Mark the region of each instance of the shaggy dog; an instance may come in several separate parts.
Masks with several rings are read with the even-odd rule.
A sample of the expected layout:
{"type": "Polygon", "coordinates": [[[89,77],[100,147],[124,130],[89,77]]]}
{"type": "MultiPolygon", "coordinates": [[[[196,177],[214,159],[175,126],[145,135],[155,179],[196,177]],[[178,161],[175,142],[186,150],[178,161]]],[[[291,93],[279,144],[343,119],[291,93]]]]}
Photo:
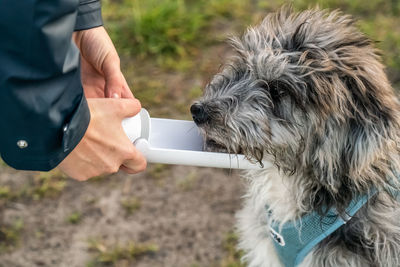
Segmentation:
{"type": "Polygon", "coordinates": [[[335,220],[341,218],[345,223],[313,247],[298,266],[391,266],[400,266],[400,205],[398,196],[400,164],[399,153],[399,103],[385,74],[378,52],[368,38],[357,30],[351,18],[336,11],[331,13],[317,9],[294,13],[290,7],[286,7],[275,13],[268,15],[260,25],[251,28],[240,38],[233,37],[230,42],[237,54],[205,88],[204,96],[191,107],[193,118],[205,137],[207,149],[213,151],[224,151],[234,154],[243,154],[250,160],[261,163],[263,159],[274,163],[260,170],[246,172],[245,176],[248,186],[244,207],[238,214],[238,228],[240,235],[240,248],[245,251],[244,260],[251,267],[265,266],[277,267],[285,265],[277,253],[275,242],[284,247],[285,240],[281,240],[280,232],[286,222],[297,222],[296,227],[299,236],[302,230],[302,220],[305,216],[316,213],[322,228],[327,213],[335,211],[335,220]],[[352,200],[364,195],[367,201],[353,216],[347,213],[352,200]],[[280,224],[275,232],[271,227],[272,222],[280,224]]]}

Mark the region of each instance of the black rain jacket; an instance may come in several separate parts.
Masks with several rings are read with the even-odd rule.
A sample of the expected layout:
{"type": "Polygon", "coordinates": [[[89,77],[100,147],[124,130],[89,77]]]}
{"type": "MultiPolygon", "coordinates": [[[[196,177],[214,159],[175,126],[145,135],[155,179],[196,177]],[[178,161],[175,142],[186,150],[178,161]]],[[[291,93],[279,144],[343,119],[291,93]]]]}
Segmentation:
{"type": "Polygon", "coordinates": [[[80,76],[79,52],[72,40],[72,31],[88,29],[102,25],[100,0],[0,0],[0,154],[4,161],[9,165],[17,169],[47,171],[57,166],[75,147],[84,135],[90,120],[90,114],[86,100],[84,96],[80,76]]]}

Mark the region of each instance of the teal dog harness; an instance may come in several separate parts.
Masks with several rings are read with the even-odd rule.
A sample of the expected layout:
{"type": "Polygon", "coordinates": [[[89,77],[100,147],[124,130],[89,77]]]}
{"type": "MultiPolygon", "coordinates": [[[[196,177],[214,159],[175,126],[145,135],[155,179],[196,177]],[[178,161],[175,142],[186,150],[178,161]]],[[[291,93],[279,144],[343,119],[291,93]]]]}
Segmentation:
{"type": "Polygon", "coordinates": [[[311,250],[318,244],[336,230],[342,226],[354,216],[354,214],[377,192],[371,192],[371,194],[360,196],[353,199],[346,210],[346,217],[344,218],[340,217],[334,208],[330,209],[326,215],[322,217],[315,212],[306,215],[299,220],[287,222],[283,224],[279,224],[279,222],[273,221],[270,224],[270,233],[274,241],[274,245],[277,253],[281,261],[285,267],[294,267],[300,264],[311,250]]]}

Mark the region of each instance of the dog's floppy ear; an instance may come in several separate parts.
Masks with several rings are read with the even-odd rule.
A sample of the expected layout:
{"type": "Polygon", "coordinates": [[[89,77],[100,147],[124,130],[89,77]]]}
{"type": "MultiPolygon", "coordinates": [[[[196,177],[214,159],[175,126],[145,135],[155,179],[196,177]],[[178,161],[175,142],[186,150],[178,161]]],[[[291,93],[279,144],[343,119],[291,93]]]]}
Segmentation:
{"type": "Polygon", "coordinates": [[[346,77],[344,81],[352,97],[349,101],[349,111],[353,116],[348,119],[348,131],[344,154],[345,161],[348,165],[349,176],[352,177],[356,185],[360,186],[367,185],[381,186],[389,182],[393,178],[393,170],[398,168],[397,155],[399,152],[397,147],[399,123],[398,114],[399,107],[392,89],[379,63],[376,62],[374,74],[360,71],[355,75],[346,77]]]}
{"type": "Polygon", "coordinates": [[[398,105],[393,90],[388,81],[379,62],[374,62],[374,65],[369,67],[374,73],[373,77],[365,68],[357,71],[336,71],[341,74],[331,78],[333,95],[340,94],[347,97],[342,99],[332,106],[328,116],[316,124],[320,128],[316,128],[310,158],[314,174],[324,188],[338,204],[340,209],[341,204],[346,206],[355,192],[364,192],[369,190],[373,187],[382,189],[395,179],[394,170],[398,169],[398,141],[397,132],[399,128],[398,105]]]}
{"type": "MultiPolygon", "coordinates": [[[[314,68],[307,78],[310,99],[316,119],[310,135],[310,149],[308,154],[311,170],[325,192],[320,195],[325,197],[323,205],[331,203],[337,203],[339,209],[345,207],[356,192],[365,192],[374,187],[385,189],[397,179],[395,172],[399,170],[399,150],[398,146],[399,114],[400,107],[395,96],[394,91],[387,79],[383,66],[380,62],[375,50],[365,42],[360,44],[356,41],[344,44],[326,57],[325,63],[327,67],[314,68]],[[330,201],[326,199],[326,192],[330,197],[330,201]]],[[[360,42],[365,39],[359,38],[360,42]]]]}

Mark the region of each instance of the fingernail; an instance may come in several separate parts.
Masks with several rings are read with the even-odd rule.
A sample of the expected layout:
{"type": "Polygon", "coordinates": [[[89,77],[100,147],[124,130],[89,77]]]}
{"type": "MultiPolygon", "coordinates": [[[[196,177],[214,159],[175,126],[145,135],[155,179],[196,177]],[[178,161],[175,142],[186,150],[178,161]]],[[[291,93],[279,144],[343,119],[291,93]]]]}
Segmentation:
{"type": "Polygon", "coordinates": [[[120,98],[118,94],[117,93],[113,93],[112,96],[112,98],[120,98]]]}

